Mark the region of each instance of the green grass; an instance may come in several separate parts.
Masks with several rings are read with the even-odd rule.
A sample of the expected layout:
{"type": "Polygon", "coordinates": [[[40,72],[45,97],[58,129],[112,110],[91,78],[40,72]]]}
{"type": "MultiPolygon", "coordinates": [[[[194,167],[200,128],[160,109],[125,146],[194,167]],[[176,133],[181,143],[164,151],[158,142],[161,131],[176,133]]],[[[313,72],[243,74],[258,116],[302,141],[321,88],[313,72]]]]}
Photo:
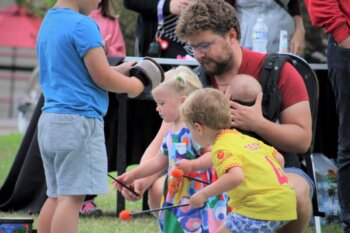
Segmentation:
{"type": "MultiPolygon", "coordinates": [[[[111,183],[110,179],[109,190],[108,194],[98,196],[95,200],[98,206],[102,209],[105,214],[102,216],[97,218],[89,217],[82,217],[80,220],[79,229],[79,233],[115,233],[119,232],[128,233],[136,233],[141,232],[145,233],[154,232],[158,232],[158,227],[156,218],[150,216],[146,216],[135,218],[128,222],[123,222],[115,217],[116,199],[116,193],[111,183]]],[[[12,135],[0,136],[0,187],[1,187],[6,178],[14,160],[19,146],[24,135],[14,134],[10,134],[12,135]]],[[[338,225],[326,225],[328,224],[322,226],[322,233],[341,233],[343,229],[338,225]]],[[[136,202],[126,202],[126,209],[133,211],[137,211],[141,210],[141,201],[136,202]]],[[[22,212],[9,213],[0,211],[0,217],[9,216],[14,216],[29,217],[28,213],[22,212]]],[[[37,226],[37,215],[34,215],[29,216],[34,218],[34,230],[37,226]]],[[[306,233],[314,233],[312,224],[310,226],[306,233]]],[[[110,173],[115,177],[117,173],[110,173]]]]}

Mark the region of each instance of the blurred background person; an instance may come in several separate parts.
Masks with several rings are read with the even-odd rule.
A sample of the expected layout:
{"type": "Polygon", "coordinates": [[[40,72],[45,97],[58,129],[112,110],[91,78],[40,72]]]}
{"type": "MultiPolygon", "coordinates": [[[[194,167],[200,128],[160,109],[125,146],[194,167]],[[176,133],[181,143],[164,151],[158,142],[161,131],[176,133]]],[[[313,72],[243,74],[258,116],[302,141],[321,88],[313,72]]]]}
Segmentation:
{"type": "Polygon", "coordinates": [[[242,38],[241,43],[244,48],[251,49],[253,48],[252,42],[253,28],[256,23],[258,18],[262,17],[264,25],[268,26],[268,31],[266,53],[279,52],[280,40],[280,32],[286,30],[287,34],[288,51],[303,57],[304,53],[305,43],[305,31],[299,5],[299,0],[235,0],[234,4],[240,21],[242,38]]]}
{"type": "Polygon", "coordinates": [[[99,6],[99,9],[94,10],[90,13],[90,17],[92,17],[97,23],[100,29],[103,39],[104,39],[106,55],[109,56],[126,56],[126,48],[124,39],[119,23],[118,16],[114,15],[109,5],[110,4],[109,0],[102,0],[99,6]]]}

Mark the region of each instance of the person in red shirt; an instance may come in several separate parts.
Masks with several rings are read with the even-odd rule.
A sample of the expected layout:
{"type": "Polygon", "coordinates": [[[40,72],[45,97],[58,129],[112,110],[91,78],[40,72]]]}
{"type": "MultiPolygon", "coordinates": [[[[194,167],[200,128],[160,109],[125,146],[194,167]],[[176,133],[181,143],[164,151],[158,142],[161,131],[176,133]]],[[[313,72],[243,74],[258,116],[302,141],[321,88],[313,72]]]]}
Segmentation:
{"type": "MultiPolygon", "coordinates": [[[[240,26],[233,7],[221,0],[195,0],[181,13],[177,26],[177,34],[181,40],[186,41],[195,58],[200,64],[200,77],[204,86],[211,86],[224,92],[237,74],[248,74],[258,79],[266,55],[241,48],[240,40],[240,26]]],[[[279,124],[263,117],[261,106],[262,94],[258,95],[256,102],[253,106],[244,106],[231,101],[233,127],[253,132],[269,144],[281,151],[300,153],[306,152],[311,143],[312,135],[312,124],[309,100],[305,85],[301,77],[291,64],[287,63],[282,67],[278,85],[282,98],[279,124]]],[[[295,189],[297,198],[297,220],[291,221],[281,228],[279,232],[303,233],[308,226],[312,210],[310,191],[314,189],[308,177],[298,166],[298,160],[295,154],[291,157],[285,157],[286,162],[285,166],[288,179],[295,189]]],[[[162,189],[164,181],[159,176],[147,177],[148,181],[135,181],[132,185],[136,192],[142,194],[151,186],[150,192],[151,203],[159,203],[159,199],[155,201],[162,189]]],[[[154,156],[159,149],[163,135],[170,126],[163,122],[160,130],[143,155],[142,162],[154,156]]],[[[128,200],[135,200],[139,198],[124,189],[122,193],[128,200]]],[[[160,206],[152,206],[151,208],[160,206]]]]}
{"type": "Polygon", "coordinates": [[[344,224],[344,233],[350,233],[350,145],[350,71],[350,5],[348,0],[331,0],[327,1],[321,0],[305,0],[312,24],[319,27],[324,27],[329,36],[327,53],[328,63],[328,76],[332,86],[336,102],[336,109],[339,121],[338,132],[338,146],[337,157],[338,179],[338,191],[341,210],[342,220],[344,224]]]}

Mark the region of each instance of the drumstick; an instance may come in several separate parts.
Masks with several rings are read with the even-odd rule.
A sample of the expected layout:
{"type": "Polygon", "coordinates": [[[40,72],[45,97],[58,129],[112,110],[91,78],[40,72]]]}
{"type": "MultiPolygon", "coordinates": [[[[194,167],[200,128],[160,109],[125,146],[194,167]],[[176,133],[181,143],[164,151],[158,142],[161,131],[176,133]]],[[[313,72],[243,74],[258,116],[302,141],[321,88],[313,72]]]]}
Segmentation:
{"type": "Polygon", "coordinates": [[[116,179],[112,176],[109,174],[107,175],[119,184],[134,194],[134,195],[139,196],[141,196],[137,193],[132,189],[126,185],[122,182],[116,179]]]}
{"type": "Polygon", "coordinates": [[[169,209],[182,207],[187,206],[189,206],[188,202],[187,204],[184,204],[169,206],[159,208],[151,209],[143,211],[133,213],[127,210],[120,211],[119,218],[126,221],[130,220],[133,215],[137,215],[149,213],[156,211],[166,210],[169,209]]]}
{"type": "Polygon", "coordinates": [[[177,178],[181,178],[183,177],[198,182],[209,185],[210,183],[205,181],[185,175],[184,174],[182,170],[177,168],[174,168],[170,173],[171,176],[173,176],[177,178]]]}

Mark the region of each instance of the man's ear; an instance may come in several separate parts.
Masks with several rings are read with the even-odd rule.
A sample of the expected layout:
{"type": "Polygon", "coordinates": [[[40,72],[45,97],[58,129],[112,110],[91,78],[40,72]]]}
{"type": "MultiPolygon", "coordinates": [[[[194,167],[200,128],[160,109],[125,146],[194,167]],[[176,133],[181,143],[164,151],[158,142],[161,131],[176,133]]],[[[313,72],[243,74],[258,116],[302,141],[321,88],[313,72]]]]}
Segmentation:
{"type": "Polygon", "coordinates": [[[228,37],[230,42],[234,42],[238,41],[237,37],[237,33],[235,29],[231,28],[228,33],[228,37]]]}

